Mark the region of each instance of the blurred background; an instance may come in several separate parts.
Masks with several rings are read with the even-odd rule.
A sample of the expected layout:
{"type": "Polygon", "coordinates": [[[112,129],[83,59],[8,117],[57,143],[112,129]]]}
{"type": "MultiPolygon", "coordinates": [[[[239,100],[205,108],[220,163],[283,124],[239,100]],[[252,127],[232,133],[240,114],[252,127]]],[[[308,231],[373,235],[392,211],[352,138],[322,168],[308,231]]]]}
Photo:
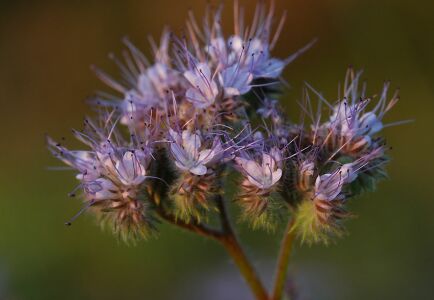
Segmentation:
{"type": "MultiPolygon", "coordinates": [[[[44,134],[71,139],[70,128],[79,127],[84,116],[92,113],[84,99],[103,86],[88,68],[93,63],[114,75],[118,71],[106,56],[110,52],[120,53],[122,46],[120,39],[126,35],[148,54],[147,33],[157,37],[166,23],[176,32],[181,32],[189,7],[201,18],[205,5],[205,0],[42,1],[0,1],[0,94],[2,121],[0,189],[0,300],[49,299],[144,299],[157,300],[188,299],[231,300],[250,299],[250,294],[233,264],[220,247],[213,242],[167,226],[161,226],[160,238],[126,247],[106,232],[101,232],[91,216],[83,216],[70,228],[62,224],[81,208],[78,200],[68,198],[67,194],[76,184],[71,172],[48,171],[46,167],[61,165],[49,155],[44,143],[44,134]]],[[[359,217],[347,223],[350,235],[331,246],[297,246],[290,271],[291,277],[300,292],[300,299],[434,299],[434,179],[433,175],[434,119],[434,2],[397,0],[290,0],[277,0],[278,13],[288,9],[288,19],[274,55],[283,57],[301,47],[316,36],[320,40],[311,50],[287,68],[286,77],[291,86],[283,99],[287,113],[295,119],[300,113],[295,100],[300,100],[303,82],[307,81],[331,99],[336,97],[338,81],[342,81],[348,65],[364,69],[370,94],[379,91],[384,79],[392,79],[392,87],[401,87],[401,101],[387,117],[387,121],[417,119],[413,124],[385,129],[393,160],[389,167],[390,179],[381,183],[377,192],[352,201],[351,208],[359,217]]],[[[280,233],[270,235],[241,228],[240,233],[248,253],[263,276],[264,281],[270,284],[280,233]]],[[[231,27],[232,3],[227,0],[225,18],[231,27]]],[[[250,17],[255,1],[241,0],[250,17]]]]}

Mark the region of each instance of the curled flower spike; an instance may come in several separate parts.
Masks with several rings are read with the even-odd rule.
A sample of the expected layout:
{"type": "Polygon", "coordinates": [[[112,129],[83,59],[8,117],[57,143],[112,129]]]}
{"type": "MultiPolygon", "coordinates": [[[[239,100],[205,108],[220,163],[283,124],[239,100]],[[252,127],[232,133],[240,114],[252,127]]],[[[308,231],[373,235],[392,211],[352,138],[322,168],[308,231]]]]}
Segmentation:
{"type": "Polygon", "coordinates": [[[148,160],[143,154],[138,151],[125,151],[122,156],[112,155],[105,156],[102,162],[105,167],[104,177],[98,178],[93,184],[93,191],[88,190],[88,196],[100,206],[103,213],[100,218],[117,233],[121,235],[124,239],[134,238],[132,239],[145,238],[152,232],[153,228],[149,207],[143,195],[144,184],[147,177],[147,170],[148,160]]]}
{"type": "Polygon", "coordinates": [[[311,244],[319,242],[328,243],[331,236],[338,236],[342,234],[343,230],[340,221],[350,215],[344,210],[345,196],[342,190],[345,183],[350,180],[345,171],[339,169],[334,172],[317,176],[311,193],[306,193],[307,199],[303,199],[297,208],[297,218],[294,228],[303,241],[311,244]]]}
{"type": "MultiPolygon", "coordinates": [[[[246,78],[247,74],[253,79],[264,78],[275,78],[279,77],[284,67],[296,57],[291,56],[286,59],[282,59],[273,58],[270,53],[277,41],[283,26],[286,16],[283,15],[273,34],[274,3],[271,3],[268,12],[265,3],[259,3],[256,8],[255,16],[250,27],[244,26],[244,17],[241,9],[239,9],[237,1],[234,1],[234,29],[232,34],[225,36],[221,27],[221,15],[222,7],[218,8],[213,15],[211,12],[211,19],[204,18],[204,31],[200,32],[198,23],[192,15],[186,24],[189,29],[191,41],[194,46],[196,57],[203,59],[206,57],[205,53],[209,55],[211,62],[217,65],[222,71],[231,70],[239,72],[242,78],[246,78]],[[200,37],[204,37],[209,42],[203,49],[198,43],[200,37]]],[[[239,82],[246,82],[246,80],[242,80],[239,82]]],[[[297,56],[302,53],[296,53],[297,56]]]]}
{"type": "Polygon", "coordinates": [[[297,219],[295,225],[295,229],[304,241],[311,243],[321,242],[328,243],[332,236],[340,236],[343,232],[342,220],[343,221],[352,215],[345,210],[345,203],[349,197],[354,196],[354,185],[358,185],[359,177],[364,177],[370,169],[378,167],[378,159],[382,159],[384,152],[383,147],[379,147],[363,155],[359,158],[351,162],[340,165],[335,170],[328,173],[316,175],[315,164],[318,160],[306,160],[301,163],[299,169],[300,178],[298,182],[298,190],[300,191],[302,200],[298,207],[297,219]],[[315,175],[317,180],[312,181],[315,175]]]}
{"type": "MultiPolygon", "coordinates": [[[[177,40],[177,45],[179,49],[177,53],[177,60],[191,86],[187,91],[186,98],[197,108],[215,109],[217,115],[224,120],[232,121],[242,119],[246,104],[243,98],[248,97],[251,90],[279,84],[278,78],[286,65],[310,47],[306,46],[295,54],[285,59],[278,59],[271,56],[271,51],[275,44],[282,29],[285,16],[283,16],[277,28],[273,30],[274,4],[273,2],[268,10],[264,3],[259,3],[251,27],[244,27],[243,15],[235,2],[234,11],[235,25],[233,33],[225,34],[221,26],[222,5],[215,10],[208,8],[203,21],[203,25],[197,22],[192,13],[187,23],[188,34],[184,41],[177,40]]],[[[260,92],[264,93],[265,89],[260,92]]]]}
{"type": "Polygon", "coordinates": [[[321,138],[331,148],[337,149],[350,155],[355,156],[362,154],[369,148],[376,145],[375,137],[384,127],[406,123],[405,121],[387,124],[383,124],[383,119],[386,113],[392,109],[399,100],[398,91],[394,93],[388,102],[388,92],[390,85],[389,81],[385,83],[381,92],[380,96],[372,110],[369,110],[370,104],[375,100],[376,96],[370,97],[366,97],[366,84],[360,85],[361,70],[355,74],[353,70],[349,68],[345,81],[343,92],[343,98],[335,105],[330,104],[321,94],[308,85],[309,89],[313,91],[321,101],[331,109],[332,113],[328,121],[320,125],[319,117],[315,122],[315,134],[317,138],[321,138]]]}
{"type": "Polygon", "coordinates": [[[243,210],[243,218],[248,220],[255,227],[263,227],[269,230],[273,230],[277,224],[280,218],[278,211],[283,205],[275,192],[278,188],[278,184],[282,176],[283,171],[282,160],[283,155],[281,150],[275,147],[272,148],[267,152],[258,147],[254,147],[248,151],[241,151],[234,160],[237,169],[240,171],[244,178],[241,185],[242,189],[238,197],[238,201],[243,210]]]}
{"type": "MultiPolygon", "coordinates": [[[[88,128],[85,132],[76,132],[77,136],[92,148],[88,151],[71,151],[49,138],[47,140],[50,150],[59,158],[79,172],[76,177],[81,182],[71,195],[75,195],[76,190],[82,190],[85,201],[85,206],[79,214],[86,210],[90,209],[96,213],[104,226],[111,228],[116,234],[126,241],[146,238],[153,232],[152,213],[143,192],[146,179],[151,177],[148,172],[150,162],[149,149],[144,147],[137,149],[117,146],[114,142],[106,138],[102,140],[98,139],[104,135],[104,130],[98,128],[90,121],[86,121],[88,128]]],[[[117,137],[117,132],[112,134],[117,137]]]]}
{"type": "Polygon", "coordinates": [[[208,200],[217,192],[218,179],[216,175],[220,172],[214,168],[224,157],[225,151],[219,137],[217,136],[211,137],[203,136],[200,131],[191,132],[190,130],[175,131],[169,128],[170,137],[171,141],[170,146],[170,152],[174,160],[174,164],[178,168],[180,175],[177,181],[173,186],[171,194],[175,204],[175,215],[185,221],[199,220],[205,217],[207,211],[215,205],[208,200]],[[207,141],[203,140],[207,137],[207,141]]]}
{"type": "Polygon", "coordinates": [[[125,63],[118,59],[112,54],[110,56],[122,72],[122,80],[117,81],[112,78],[101,70],[94,68],[96,73],[101,80],[109,86],[121,94],[121,96],[114,96],[108,97],[98,96],[95,102],[101,105],[111,107],[118,107],[120,110],[122,124],[131,125],[137,128],[144,128],[143,122],[151,123],[148,118],[158,118],[165,115],[167,105],[171,99],[167,91],[172,91],[176,93],[183,90],[186,83],[182,76],[182,74],[171,66],[171,61],[169,57],[169,41],[170,35],[166,29],[162,35],[159,47],[156,46],[154,41],[151,40],[154,52],[154,62],[152,65],[141,51],[136,48],[127,38],[123,40],[128,49],[123,54],[125,63]]]}

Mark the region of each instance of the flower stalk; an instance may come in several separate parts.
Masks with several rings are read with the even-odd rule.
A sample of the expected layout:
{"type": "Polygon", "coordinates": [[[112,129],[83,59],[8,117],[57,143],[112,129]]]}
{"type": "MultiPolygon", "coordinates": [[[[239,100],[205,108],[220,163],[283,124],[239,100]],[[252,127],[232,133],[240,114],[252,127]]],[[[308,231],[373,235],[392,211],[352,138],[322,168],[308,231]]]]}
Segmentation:
{"type": "MultiPolygon", "coordinates": [[[[231,224],[223,197],[219,194],[215,200],[217,206],[219,211],[219,215],[221,222],[221,228],[217,229],[211,228],[197,222],[187,223],[170,214],[167,214],[164,209],[158,208],[157,210],[158,214],[162,219],[171,224],[179,227],[183,229],[202,236],[208,238],[212,239],[220,243],[230,255],[257,300],[268,300],[267,292],[262,283],[256,271],[243,250],[235,234],[231,224]]],[[[154,200],[159,199],[158,195],[154,193],[154,200]]]]}
{"type": "Polygon", "coordinates": [[[230,233],[225,235],[221,238],[219,240],[232,258],[249,286],[252,292],[257,300],[268,300],[268,296],[266,291],[256,272],[246,256],[237,239],[232,233],[230,233]]]}
{"type": "Polygon", "coordinates": [[[295,232],[293,228],[295,221],[292,217],[288,222],[286,229],[285,229],[280,248],[275,273],[274,285],[272,293],[270,300],[278,300],[282,299],[285,283],[287,275],[288,266],[293,247],[293,243],[295,236],[295,232]]]}
{"type": "Polygon", "coordinates": [[[219,195],[216,200],[219,210],[219,214],[221,222],[222,228],[224,234],[218,239],[219,241],[224,247],[232,258],[239,269],[244,278],[251,289],[257,300],[267,300],[268,298],[267,292],[262,283],[254,268],[248,259],[242,248],[239,243],[231,224],[224,201],[223,197],[219,195]]]}

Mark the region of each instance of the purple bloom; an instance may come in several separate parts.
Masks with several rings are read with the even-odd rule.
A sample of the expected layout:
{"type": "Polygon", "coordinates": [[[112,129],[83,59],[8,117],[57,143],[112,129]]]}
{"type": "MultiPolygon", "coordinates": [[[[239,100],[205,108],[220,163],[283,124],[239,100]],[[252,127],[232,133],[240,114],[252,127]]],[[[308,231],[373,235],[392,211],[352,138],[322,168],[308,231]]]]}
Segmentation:
{"type": "Polygon", "coordinates": [[[123,96],[116,96],[105,99],[105,97],[99,97],[97,103],[109,106],[121,107],[121,123],[135,125],[136,127],[153,113],[152,110],[157,110],[160,114],[165,112],[168,104],[171,99],[171,95],[167,92],[172,91],[176,92],[186,84],[181,73],[172,67],[168,52],[169,52],[169,33],[164,30],[161,40],[159,48],[153,42],[154,52],[154,62],[152,65],[141,51],[136,48],[130,41],[124,40],[129,52],[124,53],[124,63],[111,54],[111,57],[119,67],[122,72],[122,80],[116,80],[98,69],[95,70],[99,78],[123,96]]]}
{"type": "Polygon", "coordinates": [[[234,8],[234,31],[228,34],[224,33],[221,23],[222,6],[215,11],[206,13],[203,24],[198,24],[191,13],[187,25],[185,38],[179,39],[164,31],[159,45],[151,40],[153,59],[149,60],[128,40],[124,41],[128,50],[124,52],[122,60],[110,56],[122,72],[118,80],[96,69],[99,78],[116,91],[117,95],[100,95],[97,100],[99,117],[96,122],[86,119],[82,131],[73,131],[76,138],[86,145],[87,150],[72,151],[51,139],[47,139],[48,148],[58,158],[75,171],[79,184],[75,190],[81,190],[86,205],[80,212],[91,209],[116,232],[135,237],[145,237],[153,228],[154,216],[203,234],[210,230],[214,238],[226,242],[231,232],[224,211],[223,196],[226,172],[236,170],[241,176],[235,200],[241,207],[241,218],[249,221],[253,228],[275,229],[283,215],[289,214],[295,220],[293,229],[304,239],[315,241],[326,241],[325,235],[340,232],[340,221],[348,216],[344,206],[347,198],[371,187],[386,174],[383,165],[387,160],[383,138],[377,135],[384,128],[398,123],[384,124],[384,116],[398,101],[397,92],[388,100],[389,83],[385,84],[378,98],[366,96],[366,87],[359,84],[361,74],[349,70],[337,103],[330,103],[308,85],[320,100],[315,110],[306,91],[301,124],[290,122],[276,99],[279,89],[268,86],[283,83],[280,79],[284,68],[294,59],[309,48],[311,43],[286,59],[272,56],[273,49],[283,28],[284,15],[274,28],[274,2],[267,8],[262,0],[258,4],[252,22],[245,27],[244,15],[236,0],[234,8]],[[222,228],[206,227],[209,213],[221,213],[222,228]],[[330,109],[330,115],[325,119],[321,115],[323,103],[330,109]]]}
{"type": "Polygon", "coordinates": [[[373,135],[381,131],[384,127],[382,120],[385,114],[396,104],[399,98],[396,92],[388,103],[387,101],[389,83],[385,83],[380,98],[372,110],[368,110],[368,106],[373,100],[373,98],[366,97],[365,86],[360,89],[359,84],[359,79],[362,73],[360,70],[351,81],[349,79],[350,75],[348,75],[346,80],[347,84],[344,88],[344,100],[334,107],[330,120],[326,125],[334,130],[338,130],[343,135],[350,138],[357,137],[364,137],[369,143],[373,135]]]}
{"type": "Polygon", "coordinates": [[[217,84],[211,75],[211,71],[207,65],[203,63],[194,66],[192,70],[188,70],[184,72],[184,77],[188,80],[191,85],[191,87],[187,89],[186,94],[187,100],[191,102],[195,107],[200,108],[206,108],[214,103],[219,92],[217,84]]]}
{"type": "Polygon", "coordinates": [[[272,188],[281,179],[282,175],[281,159],[282,159],[279,149],[273,149],[268,153],[263,152],[260,159],[245,158],[240,156],[235,158],[235,162],[242,173],[246,176],[250,183],[254,185],[260,189],[266,190],[272,188]]]}
{"type": "Polygon", "coordinates": [[[170,130],[170,137],[172,142],[170,144],[170,150],[175,160],[175,164],[180,170],[187,171],[198,176],[207,174],[208,169],[207,168],[218,162],[223,157],[224,151],[221,143],[219,137],[214,137],[212,144],[208,147],[203,144],[203,138],[199,130],[193,133],[187,130],[184,130],[179,133],[171,129],[170,130]]]}
{"type": "Polygon", "coordinates": [[[249,70],[243,69],[237,64],[233,64],[233,65],[223,70],[220,75],[220,80],[221,84],[224,88],[225,96],[228,97],[241,95],[245,94],[250,91],[251,87],[250,84],[253,79],[253,74],[249,70]]]}

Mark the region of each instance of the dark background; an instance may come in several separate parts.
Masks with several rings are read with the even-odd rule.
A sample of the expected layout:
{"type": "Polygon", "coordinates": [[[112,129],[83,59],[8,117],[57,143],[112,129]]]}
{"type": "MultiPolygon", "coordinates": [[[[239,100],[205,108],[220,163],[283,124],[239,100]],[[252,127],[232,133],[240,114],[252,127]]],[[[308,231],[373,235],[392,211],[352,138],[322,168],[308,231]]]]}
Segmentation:
{"type": "MultiPolygon", "coordinates": [[[[0,99],[1,103],[0,226],[0,299],[11,300],[34,299],[218,299],[237,300],[249,297],[244,283],[222,249],[214,243],[167,226],[161,226],[161,237],[132,247],[118,242],[108,233],[100,231],[91,216],[83,216],[69,229],[62,224],[80,208],[80,202],[66,196],[75,184],[72,173],[47,171],[46,166],[60,165],[48,153],[44,144],[44,133],[70,138],[70,127],[79,127],[83,116],[92,113],[84,99],[103,86],[89,70],[89,65],[95,64],[115,75],[117,70],[105,55],[111,51],[121,53],[121,37],[128,35],[140,48],[149,50],[145,37],[149,33],[157,38],[164,24],[170,24],[174,31],[181,32],[188,8],[192,7],[199,17],[204,10],[205,0],[118,1],[0,1],[0,99]]],[[[347,223],[350,235],[331,246],[297,246],[290,272],[305,299],[433,299],[434,201],[433,153],[434,109],[434,1],[326,0],[278,1],[278,11],[288,10],[288,20],[275,53],[282,58],[317,36],[320,40],[310,51],[287,68],[286,77],[292,86],[283,98],[288,114],[294,118],[300,113],[297,105],[305,79],[332,100],[336,95],[338,81],[342,81],[348,64],[364,69],[370,94],[379,91],[384,79],[391,79],[393,87],[401,87],[401,101],[387,117],[386,122],[414,118],[416,123],[385,129],[393,159],[389,167],[390,179],[381,183],[376,193],[366,195],[352,202],[351,208],[359,217],[347,223]]],[[[280,234],[268,235],[243,229],[241,235],[248,252],[263,275],[264,281],[269,283],[280,234]]],[[[241,1],[250,15],[255,1],[241,1]]],[[[231,1],[226,1],[226,20],[232,17],[231,1]]]]}

